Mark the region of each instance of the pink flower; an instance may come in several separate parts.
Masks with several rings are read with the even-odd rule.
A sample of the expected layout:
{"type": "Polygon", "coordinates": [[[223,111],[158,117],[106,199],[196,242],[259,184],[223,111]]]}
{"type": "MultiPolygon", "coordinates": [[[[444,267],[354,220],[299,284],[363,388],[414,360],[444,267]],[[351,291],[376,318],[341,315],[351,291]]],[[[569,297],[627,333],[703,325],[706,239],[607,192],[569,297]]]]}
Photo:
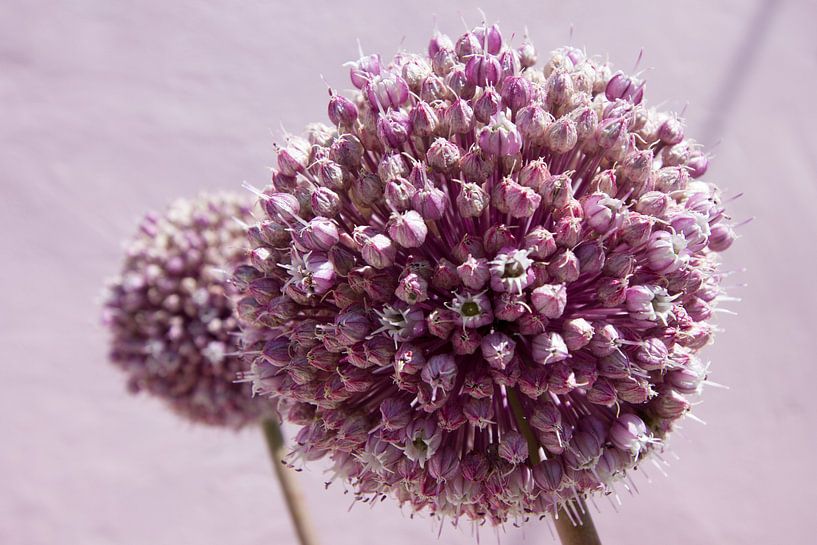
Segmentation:
{"type": "MultiPolygon", "coordinates": [[[[234,279],[261,305],[280,295],[281,284],[252,266],[243,265],[247,244],[243,232],[236,220],[250,220],[250,208],[246,200],[232,195],[204,195],[194,200],[176,200],[163,215],[149,214],[142,220],[137,233],[128,246],[121,274],[108,286],[104,308],[104,321],[111,333],[110,359],[126,372],[129,389],[134,392],[144,391],[162,399],[178,414],[196,423],[238,428],[276,413],[277,401],[253,396],[250,384],[237,381],[247,369],[236,353],[240,350],[238,325],[229,296],[236,291],[226,271],[237,266],[234,279]]],[[[252,378],[256,386],[274,379],[277,370],[290,362],[287,343],[273,342],[264,348],[262,357],[266,363],[252,378]]],[[[245,339],[256,341],[266,337],[263,329],[244,329],[245,339]]],[[[264,237],[262,225],[251,229],[253,236],[264,237]]]]}
{"type": "Polygon", "coordinates": [[[685,135],[679,118],[646,106],[645,84],[571,48],[557,49],[538,69],[532,43],[513,49],[495,26],[482,26],[453,40],[439,34],[430,41],[427,56],[402,52],[388,64],[371,55],[351,64],[352,84],[359,90],[349,101],[330,95],[329,115],[335,131],[313,131],[306,159],[302,147],[288,152],[260,201],[265,214],[254,229],[267,235],[252,237],[255,271],[272,287],[285,286],[283,294],[270,299],[257,283],[246,288],[237,305],[248,332],[261,329],[276,342],[261,346],[248,342],[247,356],[255,362],[271,360],[257,376],[258,388],[290,400],[304,430],[293,455],[309,460],[327,455],[361,500],[389,494],[417,510],[426,509],[438,516],[502,522],[549,513],[575,496],[601,492],[662,445],[677,419],[687,413],[707,374],[695,354],[712,339],[709,319],[721,293],[716,252],[727,248],[735,238],[716,187],[700,178],[709,166],[705,155],[685,135]]]}

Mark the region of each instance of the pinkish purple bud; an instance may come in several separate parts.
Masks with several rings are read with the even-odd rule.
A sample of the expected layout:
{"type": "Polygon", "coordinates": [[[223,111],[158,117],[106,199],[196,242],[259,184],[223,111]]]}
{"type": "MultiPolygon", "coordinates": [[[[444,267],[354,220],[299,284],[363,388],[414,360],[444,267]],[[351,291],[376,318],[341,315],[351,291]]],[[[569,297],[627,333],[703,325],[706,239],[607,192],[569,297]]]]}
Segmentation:
{"type": "Polygon", "coordinates": [[[550,124],[545,131],[544,136],[544,142],[554,153],[559,154],[566,153],[574,148],[578,140],[578,135],[575,121],[566,117],[562,117],[550,124]]]}
{"type": "Polygon", "coordinates": [[[457,267],[457,272],[463,284],[470,289],[477,291],[481,290],[489,280],[490,276],[490,271],[488,261],[484,258],[476,258],[470,255],[461,265],[457,267]]]}
{"type": "Polygon", "coordinates": [[[372,233],[357,227],[354,238],[360,247],[361,256],[366,263],[377,269],[383,269],[393,265],[396,255],[397,249],[388,237],[379,233],[372,233]]]}
{"type": "Polygon", "coordinates": [[[311,200],[312,210],[317,214],[330,218],[335,217],[340,210],[341,204],[339,195],[335,192],[325,187],[319,187],[312,193],[311,200]]]}
{"type": "Polygon", "coordinates": [[[412,206],[426,221],[434,221],[442,219],[450,205],[447,195],[441,190],[429,184],[427,184],[416,192],[412,198],[412,206]]]}
{"type": "Polygon", "coordinates": [[[691,405],[681,394],[673,389],[667,389],[659,393],[658,397],[651,402],[651,407],[659,417],[663,418],[674,419],[678,418],[690,409],[691,405]]]}
{"type": "Polygon", "coordinates": [[[486,159],[480,149],[475,146],[463,156],[460,162],[460,167],[464,176],[467,181],[475,183],[480,183],[486,180],[493,170],[492,162],[486,159]]]}
{"type": "Polygon", "coordinates": [[[588,224],[597,232],[602,234],[616,228],[620,220],[623,209],[623,204],[620,200],[611,198],[606,193],[594,193],[582,198],[582,202],[585,218],[588,224]]]}
{"type": "Polygon", "coordinates": [[[484,89],[479,98],[473,101],[473,110],[474,116],[480,123],[487,124],[491,119],[499,110],[501,99],[500,95],[495,91],[493,87],[488,87],[484,89]]]}
{"type": "Polygon", "coordinates": [[[462,134],[471,132],[474,125],[474,118],[473,111],[466,100],[458,98],[445,110],[444,119],[446,125],[451,133],[456,134],[462,134]]]}
{"type": "Polygon", "coordinates": [[[522,107],[516,114],[516,124],[521,135],[524,141],[530,145],[542,146],[547,143],[546,137],[548,128],[553,122],[553,116],[537,104],[532,104],[522,107]]]}
{"type": "Polygon", "coordinates": [[[418,190],[407,180],[403,178],[394,178],[387,183],[384,190],[384,197],[387,205],[395,212],[403,212],[410,209],[412,199],[418,190]]]}
{"type": "Polygon", "coordinates": [[[633,77],[627,76],[620,72],[616,72],[609,81],[605,90],[605,94],[608,100],[613,101],[620,99],[629,101],[634,104],[640,104],[643,98],[645,83],[638,80],[633,77]]]}
{"type": "Polygon", "coordinates": [[[337,126],[352,126],[358,117],[358,110],[355,104],[350,100],[342,96],[335,94],[330,89],[330,97],[328,105],[328,116],[331,122],[337,126]]]}
{"type": "Polygon", "coordinates": [[[592,338],[594,331],[592,325],[588,321],[583,318],[575,318],[564,322],[562,332],[562,336],[568,349],[572,352],[579,350],[587,346],[592,338]]]}
{"type": "Polygon", "coordinates": [[[683,140],[684,134],[684,130],[682,122],[676,116],[670,116],[659,127],[657,135],[662,142],[667,145],[674,145],[679,143],[683,140]]]}
{"type": "Polygon", "coordinates": [[[410,117],[410,121],[412,129],[412,134],[421,137],[427,137],[433,135],[437,129],[439,124],[439,120],[434,108],[424,101],[419,101],[411,111],[410,117]]]}
{"type": "Polygon", "coordinates": [[[379,55],[362,56],[358,61],[346,63],[350,68],[350,79],[355,87],[361,90],[373,76],[379,75],[381,70],[380,65],[380,59],[379,55]]]}
{"type": "Polygon", "coordinates": [[[718,223],[712,227],[708,241],[708,245],[710,249],[716,252],[721,252],[727,250],[733,243],[736,237],[733,227],[727,223],[718,223]]]}
{"type": "Polygon", "coordinates": [[[361,160],[364,150],[363,146],[360,141],[354,135],[348,134],[342,134],[335,140],[330,148],[330,158],[341,165],[351,169],[357,169],[360,165],[361,160]]]}
{"type": "Polygon", "coordinates": [[[477,37],[476,35],[471,32],[467,32],[460,36],[455,44],[454,48],[461,61],[465,61],[468,58],[483,51],[483,45],[477,37]]]}
{"type": "Polygon", "coordinates": [[[504,104],[507,107],[514,113],[528,105],[531,99],[531,86],[528,80],[519,76],[510,76],[505,78],[502,84],[501,96],[504,104]]]}
{"type": "Polygon", "coordinates": [[[530,256],[536,259],[546,259],[556,251],[557,247],[553,236],[548,230],[543,227],[536,227],[525,236],[524,245],[530,252],[530,256]]]}
{"type": "Polygon", "coordinates": [[[509,214],[514,218],[530,218],[539,207],[542,200],[541,196],[532,188],[523,186],[512,181],[505,196],[505,201],[507,205],[509,214]]]}
{"type": "Polygon", "coordinates": [[[404,104],[409,98],[409,90],[408,85],[403,78],[387,71],[385,74],[372,77],[366,85],[364,91],[373,109],[377,110],[381,109],[398,108],[404,104]]]}
{"type": "Polygon", "coordinates": [[[517,50],[520,61],[522,67],[529,68],[535,65],[537,61],[537,56],[535,48],[531,42],[525,37],[523,40],[522,44],[517,50]]]}
{"type": "Polygon", "coordinates": [[[481,343],[481,349],[483,357],[488,363],[492,367],[496,369],[504,369],[506,365],[510,362],[514,355],[516,343],[509,337],[503,333],[499,332],[495,332],[483,337],[481,343]]]}
{"type": "Polygon", "coordinates": [[[307,222],[301,229],[297,231],[297,236],[295,242],[306,250],[313,251],[319,251],[326,252],[339,242],[339,235],[335,223],[324,217],[318,216],[307,222]]]}
{"type": "Polygon", "coordinates": [[[651,234],[646,252],[647,263],[651,270],[659,274],[665,274],[673,272],[684,266],[688,260],[687,247],[687,243],[683,236],[679,234],[672,234],[666,231],[656,231],[651,234]]]}
{"type": "Polygon", "coordinates": [[[466,64],[465,72],[468,79],[472,84],[480,87],[484,87],[496,85],[500,80],[502,73],[502,68],[497,58],[491,55],[475,55],[469,58],[466,64]]]}
{"type": "Polygon", "coordinates": [[[470,182],[462,184],[456,199],[457,210],[461,216],[465,218],[472,217],[479,217],[488,205],[490,200],[488,194],[478,185],[470,182]]]}
{"type": "Polygon", "coordinates": [[[451,343],[455,354],[460,355],[467,355],[474,354],[481,344],[481,335],[476,329],[457,329],[452,332],[451,343]]]}
{"type": "Polygon", "coordinates": [[[577,280],[580,274],[579,263],[577,258],[574,253],[569,250],[564,249],[552,257],[548,265],[548,272],[553,279],[559,282],[566,283],[573,282],[577,280]]]}
{"type": "Polygon", "coordinates": [[[387,225],[388,235],[398,244],[404,248],[416,248],[421,246],[424,242],[427,235],[427,228],[422,216],[413,209],[403,213],[393,213],[387,225]]]}
{"type": "Polygon", "coordinates": [[[531,353],[534,361],[544,365],[565,360],[569,357],[569,352],[561,335],[555,332],[551,332],[538,335],[531,340],[531,353]]]}
{"type": "Polygon", "coordinates": [[[413,92],[418,93],[424,80],[432,74],[432,70],[427,61],[418,55],[411,55],[407,61],[403,64],[401,73],[403,78],[407,83],[409,87],[413,92]]]}
{"type": "Polygon", "coordinates": [[[440,49],[431,59],[431,64],[433,72],[440,77],[444,77],[450,73],[459,63],[456,53],[451,49],[440,49]]]}
{"type": "Polygon", "coordinates": [[[527,442],[523,436],[517,432],[511,431],[507,431],[501,439],[498,450],[498,454],[501,458],[514,465],[523,464],[528,458],[528,447],[527,442]]]}
{"type": "Polygon", "coordinates": [[[536,311],[547,318],[552,319],[561,317],[564,311],[567,299],[567,293],[565,284],[548,284],[535,289],[531,293],[531,301],[536,311]]]}
{"type": "Polygon", "coordinates": [[[488,154],[499,157],[510,157],[515,155],[520,152],[522,145],[522,140],[520,135],[514,124],[501,112],[494,117],[492,122],[483,127],[479,133],[479,147],[488,154]]]}
{"type": "Polygon", "coordinates": [[[457,145],[450,141],[444,138],[436,138],[429,148],[426,155],[428,166],[433,170],[444,174],[453,172],[458,169],[460,157],[460,151],[457,145]]]}
{"type": "Polygon", "coordinates": [[[414,273],[409,273],[402,276],[399,281],[395,294],[399,299],[409,304],[413,304],[422,302],[428,300],[428,284],[426,280],[420,276],[414,273]]]}
{"type": "Polygon", "coordinates": [[[462,99],[470,100],[476,94],[476,86],[469,82],[463,65],[458,65],[449,72],[445,79],[446,83],[455,94],[462,99]]]}
{"type": "Polygon", "coordinates": [[[307,141],[300,138],[292,138],[288,143],[287,147],[278,151],[277,158],[279,173],[285,176],[295,176],[304,171],[309,162],[310,145],[307,141]]]}
{"type": "Polygon", "coordinates": [[[499,53],[502,47],[503,41],[501,33],[497,25],[495,23],[489,27],[485,26],[479,26],[473,29],[472,32],[476,38],[477,42],[488,53],[492,55],[499,53]]]}
{"type": "Polygon", "coordinates": [[[458,275],[456,266],[445,258],[442,258],[437,264],[437,266],[432,276],[432,280],[431,282],[434,287],[441,290],[450,290],[456,287],[461,283],[458,275]]]}
{"type": "Polygon", "coordinates": [[[377,127],[378,137],[386,146],[394,148],[399,148],[408,138],[411,128],[411,124],[407,115],[403,112],[399,110],[391,110],[384,114],[379,116],[377,122],[377,127]]]}
{"type": "Polygon", "coordinates": [[[289,222],[300,215],[300,203],[294,196],[287,193],[272,193],[262,197],[261,202],[267,214],[273,218],[277,218],[285,222],[289,222]]]}
{"type": "Polygon", "coordinates": [[[704,153],[699,150],[695,150],[690,153],[688,160],[687,158],[685,165],[689,172],[690,177],[696,179],[702,177],[708,169],[709,158],[704,153]]]}
{"type": "Polygon", "coordinates": [[[637,320],[643,320],[655,322],[659,322],[665,325],[673,310],[672,298],[663,287],[655,286],[642,285],[628,288],[626,292],[626,306],[632,317],[637,320]]]}

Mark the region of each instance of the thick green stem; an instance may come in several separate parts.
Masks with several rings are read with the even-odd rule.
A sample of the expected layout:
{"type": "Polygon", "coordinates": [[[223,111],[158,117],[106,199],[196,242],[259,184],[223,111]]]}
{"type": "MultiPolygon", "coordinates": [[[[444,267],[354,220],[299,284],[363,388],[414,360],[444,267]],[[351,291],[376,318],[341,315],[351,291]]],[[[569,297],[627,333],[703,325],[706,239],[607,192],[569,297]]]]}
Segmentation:
{"type": "Polygon", "coordinates": [[[261,424],[268,448],[274,470],[281,488],[289,514],[298,538],[300,545],[317,545],[311,531],[301,497],[293,480],[291,471],[284,467],[283,458],[285,453],[283,436],[280,427],[277,422],[271,419],[264,419],[261,424]]]}
{"type": "Polygon", "coordinates": [[[537,440],[527,421],[523,408],[519,400],[515,389],[508,388],[506,392],[508,401],[520,432],[526,439],[528,445],[530,464],[532,466],[539,463],[540,459],[539,454],[539,445],[537,440]]]}
{"type": "MultiPolygon", "coordinates": [[[[554,520],[557,532],[563,545],[602,545],[588,509],[584,501],[580,499],[574,503],[576,510],[569,517],[564,508],[560,509],[558,515],[554,520]]],[[[525,413],[515,389],[508,388],[507,393],[508,402],[520,432],[526,439],[528,445],[530,466],[534,466],[540,462],[539,449],[539,443],[528,422],[525,413]]]]}
{"type": "Polygon", "coordinates": [[[601,545],[601,541],[595,528],[594,524],[584,500],[580,500],[573,505],[576,505],[576,512],[571,512],[572,518],[565,512],[565,508],[560,509],[558,518],[554,520],[557,532],[563,545],[601,545]]]}

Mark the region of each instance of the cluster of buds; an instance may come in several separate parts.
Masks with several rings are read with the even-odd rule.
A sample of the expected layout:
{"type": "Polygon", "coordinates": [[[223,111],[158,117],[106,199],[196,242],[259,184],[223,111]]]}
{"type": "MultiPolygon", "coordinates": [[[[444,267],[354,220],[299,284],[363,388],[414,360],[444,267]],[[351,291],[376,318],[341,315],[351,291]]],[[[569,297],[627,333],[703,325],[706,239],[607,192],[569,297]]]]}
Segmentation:
{"type": "Polygon", "coordinates": [[[510,47],[496,26],[483,25],[456,39],[434,35],[425,55],[401,52],[386,64],[375,54],[351,63],[351,82],[358,90],[350,100],[330,89],[328,112],[332,126],[312,125],[305,138],[292,137],[280,152],[270,186],[256,191],[266,216],[249,230],[252,262],[235,273],[244,289],[236,310],[247,331],[265,330],[265,339],[246,343],[255,392],[290,399],[289,420],[301,426],[293,456],[306,461],[328,456],[362,501],[385,495],[436,515],[497,523],[549,513],[579,497],[608,491],[640,461],[659,449],[706,379],[706,369],[695,354],[712,339],[709,320],[721,292],[717,253],[732,244],[734,233],[715,186],[702,180],[708,157],[686,135],[678,117],[644,106],[644,83],[570,48],[558,49],[537,69],[535,48],[526,38],[519,48],[510,47]]]}
{"type": "Polygon", "coordinates": [[[251,385],[235,383],[245,364],[239,355],[241,338],[231,296],[233,291],[229,272],[243,260],[246,254],[245,230],[236,220],[250,221],[250,204],[247,199],[233,195],[215,195],[173,202],[164,215],[148,214],[142,221],[136,235],[128,245],[121,274],[108,286],[104,306],[104,321],[111,332],[110,360],[127,373],[129,391],[145,391],[166,401],[175,412],[194,422],[238,428],[275,412],[275,400],[251,398],[251,385]]]}

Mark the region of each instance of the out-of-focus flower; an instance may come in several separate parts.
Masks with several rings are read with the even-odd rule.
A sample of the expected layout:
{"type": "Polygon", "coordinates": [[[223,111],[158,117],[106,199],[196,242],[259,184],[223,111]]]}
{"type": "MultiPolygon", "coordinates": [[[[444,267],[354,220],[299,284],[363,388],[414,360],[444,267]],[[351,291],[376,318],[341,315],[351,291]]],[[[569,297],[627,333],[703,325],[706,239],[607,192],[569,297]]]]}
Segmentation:
{"type": "MultiPolygon", "coordinates": [[[[149,214],[142,220],[137,233],[127,247],[121,274],[108,286],[104,308],[104,321],[111,333],[110,360],[127,374],[129,389],[134,392],[145,391],[166,401],[174,411],[194,422],[237,428],[275,414],[276,401],[263,398],[251,398],[251,384],[236,382],[245,367],[239,353],[240,337],[231,294],[234,290],[229,272],[245,259],[247,252],[245,229],[237,222],[250,220],[250,202],[242,196],[224,194],[174,201],[163,215],[149,214]]],[[[261,298],[260,288],[254,292],[261,298]]]]}
{"type": "Polygon", "coordinates": [[[238,303],[239,315],[251,338],[264,329],[265,340],[247,343],[255,391],[293,401],[289,419],[302,425],[294,455],[306,461],[328,456],[361,499],[391,494],[400,501],[441,516],[503,522],[546,513],[593,492],[607,492],[638,463],[662,446],[675,421],[691,409],[687,396],[698,393],[707,373],[695,354],[712,339],[711,310],[721,295],[717,252],[728,248],[735,236],[715,185],[702,180],[707,160],[676,117],[644,105],[644,83],[572,48],[557,49],[537,68],[534,46],[526,39],[519,49],[509,46],[496,26],[481,26],[455,40],[435,35],[425,56],[403,52],[387,63],[372,55],[351,64],[352,83],[360,90],[350,100],[331,92],[329,115],[334,127],[321,130],[323,141],[291,139],[268,188],[256,191],[266,216],[249,234],[256,259],[251,276],[284,289],[274,299],[247,287],[238,303]]]}

